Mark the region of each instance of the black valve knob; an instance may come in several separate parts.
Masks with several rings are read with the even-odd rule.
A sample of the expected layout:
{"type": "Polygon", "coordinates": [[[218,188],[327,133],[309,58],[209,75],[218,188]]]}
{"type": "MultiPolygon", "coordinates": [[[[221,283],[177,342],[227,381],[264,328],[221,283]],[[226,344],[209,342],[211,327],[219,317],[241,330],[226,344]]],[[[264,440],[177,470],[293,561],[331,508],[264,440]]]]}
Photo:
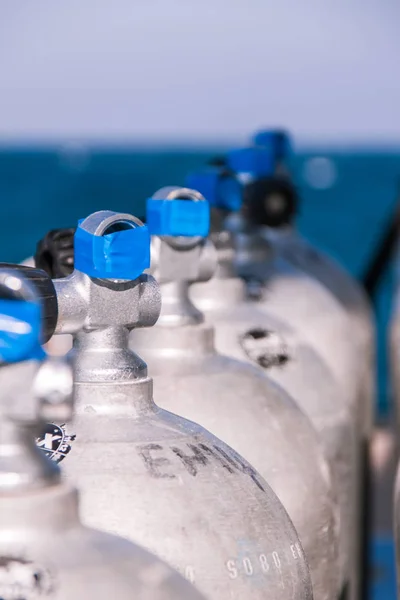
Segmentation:
{"type": "Polygon", "coordinates": [[[43,270],[52,278],[62,278],[67,276],[73,272],[74,268],[74,240],[75,228],[64,228],[62,229],[55,229],[48,232],[43,239],[38,242],[34,258],[36,267],[43,270]]]}
{"type": "Polygon", "coordinates": [[[46,343],[53,335],[57,324],[58,314],[58,307],[56,291],[52,280],[48,274],[43,270],[31,267],[9,263],[0,263],[0,270],[2,268],[20,273],[33,284],[38,297],[42,304],[42,343],[46,343]]]}
{"type": "Polygon", "coordinates": [[[285,179],[277,177],[265,177],[253,181],[244,187],[244,204],[247,216],[250,221],[257,225],[262,225],[277,228],[291,223],[296,215],[298,206],[298,199],[297,190],[291,182],[285,179]]]}

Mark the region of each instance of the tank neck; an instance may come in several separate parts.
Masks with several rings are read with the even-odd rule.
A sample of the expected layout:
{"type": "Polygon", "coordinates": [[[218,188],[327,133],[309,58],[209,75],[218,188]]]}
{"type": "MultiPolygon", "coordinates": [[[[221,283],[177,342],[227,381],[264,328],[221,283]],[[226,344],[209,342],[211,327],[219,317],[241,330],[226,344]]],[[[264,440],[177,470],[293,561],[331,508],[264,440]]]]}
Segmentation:
{"type": "Polygon", "coordinates": [[[161,313],[156,325],[157,329],[163,327],[169,327],[174,328],[188,326],[194,326],[200,324],[204,321],[204,316],[194,305],[191,300],[189,292],[190,288],[190,283],[186,281],[174,281],[161,284],[162,304],[161,313]]]}
{"type": "Polygon", "coordinates": [[[214,277],[210,280],[204,283],[198,283],[191,286],[190,292],[190,296],[195,305],[202,311],[206,312],[212,310],[217,310],[229,307],[237,306],[246,300],[246,289],[245,284],[236,273],[235,254],[235,240],[233,234],[227,231],[223,230],[212,234],[212,240],[217,250],[218,264],[214,277]]]}
{"type": "Polygon", "coordinates": [[[21,539],[26,540],[30,531],[35,535],[41,535],[45,530],[64,531],[80,525],[78,495],[76,490],[64,483],[60,483],[48,488],[33,490],[29,493],[0,494],[0,529],[2,533],[2,539],[9,537],[11,543],[18,543],[21,539]]]}
{"type": "Polygon", "coordinates": [[[36,399],[31,389],[38,369],[38,362],[31,360],[0,367],[0,495],[4,494],[25,493],[53,486],[59,482],[60,474],[57,465],[50,462],[36,446],[36,438],[42,425],[37,415],[38,408],[36,399]]]}
{"type": "Polygon", "coordinates": [[[75,372],[75,383],[114,383],[147,379],[147,364],[129,348],[129,331],[127,327],[117,326],[91,330],[80,330],[74,337],[73,347],[70,353],[74,362],[75,372]]]}
{"type": "Polygon", "coordinates": [[[196,306],[205,313],[212,311],[222,310],[228,308],[235,307],[246,301],[246,286],[243,280],[238,277],[220,277],[218,271],[216,276],[208,282],[204,283],[200,283],[192,286],[191,291],[191,297],[196,306]]]}
{"type": "MultiPolygon", "coordinates": [[[[93,417],[106,416],[109,418],[116,418],[133,419],[142,417],[156,412],[158,408],[154,402],[153,395],[153,381],[149,376],[136,380],[102,382],[98,381],[76,383],[75,388],[76,408],[75,412],[77,416],[93,417]]],[[[103,426],[98,421],[98,427],[103,426]]]]}
{"type": "MultiPolygon", "coordinates": [[[[76,415],[104,415],[118,417],[134,418],[157,410],[153,400],[152,380],[147,376],[147,365],[138,355],[129,348],[129,329],[122,327],[110,327],[99,330],[87,331],[83,330],[75,335],[73,348],[70,353],[74,362],[76,415]]],[[[148,329],[138,329],[148,336],[148,329]]]]}
{"type": "Polygon", "coordinates": [[[214,328],[204,323],[204,315],[193,304],[190,293],[193,284],[186,281],[173,281],[161,285],[162,299],[162,305],[161,314],[156,326],[146,331],[137,329],[132,332],[131,341],[136,349],[144,355],[148,361],[152,357],[167,361],[170,357],[190,360],[194,357],[202,357],[215,353],[214,338],[214,328]]]}
{"type": "Polygon", "coordinates": [[[205,357],[215,353],[214,334],[214,328],[207,324],[202,323],[194,325],[184,325],[176,327],[153,327],[150,331],[136,330],[132,333],[132,343],[145,357],[152,365],[152,370],[156,366],[152,360],[156,360],[158,364],[165,364],[172,360],[178,360],[183,362],[205,357]]]}

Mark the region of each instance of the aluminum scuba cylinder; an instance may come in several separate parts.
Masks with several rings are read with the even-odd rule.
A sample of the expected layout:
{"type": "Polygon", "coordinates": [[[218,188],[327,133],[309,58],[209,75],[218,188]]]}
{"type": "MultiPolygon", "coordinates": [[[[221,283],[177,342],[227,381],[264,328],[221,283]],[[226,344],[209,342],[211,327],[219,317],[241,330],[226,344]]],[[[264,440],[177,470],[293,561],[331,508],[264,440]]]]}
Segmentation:
{"type": "MultiPolygon", "coordinates": [[[[273,135],[265,132],[264,138],[260,132],[255,138],[258,148],[247,148],[228,154],[228,163],[240,178],[244,178],[243,195],[245,220],[249,229],[254,231],[253,249],[258,239],[262,245],[264,240],[270,244],[277,256],[281,257],[290,264],[319,281],[345,311],[349,318],[349,330],[357,341],[356,370],[347,371],[358,383],[359,413],[363,429],[362,454],[362,465],[360,475],[360,507],[362,535],[360,539],[361,547],[367,548],[369,544],[369,505],[362,499],[371,497],[370,470],[370,439],[373,429],[375,401],[375,336],[372,310],[366,295],[361,286],[336,262],[314,247],[301,236],[293,225],[298,208],[298,193],[289,177],[282,177],[277,170],[277,154],[282,155],[282,146],[273,135]],[[266,157],[261,172],[258,164],[266,157]],[[278,149],[274,148],[278,142],[278,149]]],[[[366,572],[368,558],[360,547],[361,558],[360,571],[366,572]]],[[[364,589],[361,593],[364,597],[368,590],[364,589]]]]}
{"type": "Polygon", "coordinates": [[[285,506],[298,532],[310,565],[315,599],[337,599],[339,590],[338,543],[338,508],[331,485],[329,468],[324,458],[319,440],[309,421],[287,394],[255,368],[217,353],[213,343],[214,328],[204,322],[203,315],[194,307],[189,298],[190,282],[210,280],[216,267],[214,248],[206,238],[209,229],[205,224],[209,207],[203,196],[193,190],[176,187],[160,189],[148,202],[147,223],[152,234],[152,271],[161,285],[163,302],[160,319],[150,331],[136,330],[131,334],[132,345],[152,367],[152,372],[159,389],[158,402],[161,407],[200,423],[237,450],[264,476],[285,506]]]}
{"type": "MultiPolygon", "coordinates": [[[[341,560],[342,572],[353,581],[350,589],[358,589],[359,570],[353,559],[357,552],[355,544],[359,537],[359,492],[357,484],[359,477],[359,427],[356,400],[356,387],[350,396],[340,387],[332,376],[330,366],[318,352],[320,346],[326,343],[325,354],[333,348],[332,340],[340,350],[340,338],[337,342],[334,337],[341,331],[322,331],[318,340],[319,328],[315,324],[315,309],[308,314],[305,302],[307,298],[307,285],[310,293],[316,288],[325,304],[331,300],[320,284],[306,275],[294,273],[299,278],[300,292],[303,286],[303,310],[299,310],[303,325],[299,328],[296,319],[291,317],[299,298],[296,294],[297,278],[281,277],[287,267],[283,261],[273,261],[274,288],[267,290],[269,302],[275,300],[275,311],[269,311],[267,302],[262,302],[262,296],[256,296],[249,302],[242,283],[235,274],[237,270],[235,244],[237,237],[220,228],[211,235],[218,252],[218,269],[215,277],[208,282],[191,286],[191,297],[197,307],[204,310],[210,322],[215,323],[217,349],[242,360],[246,354],[264,368],[272,378],[288,390],[312,420],[315,426],[322,436],[326,453],[339,480],[339,492],[343,514],[344,534],[341,538],[341,560]],[[312,346],[313,336],[307,335],[307,326],[315,333],[316,343],[312,346]],[[287,310],[279,309],[280,303],[287,310]],[[358,526],[354,532],[354,522],[358,526]]],[[[215,213],[221,212],[226,215],[230,210],[237,210],[241,191],[237,183],[235,201],[232,187],[229,198],[223,198],[223,190],[227,188],[226,181],[223,189],[219,188],[217,172],[212,173],[209,169],[199,173],[193,173],[187,178],[190,183],[207,192],[215,213]]],[[[261,263],[273,253],[266,241],[258,259],[261,263]]],[[[214,219],[214,223],[223,223],[224,219],[220,216],[214,219]]],[[[293,277],[293,267],[288,267],[289,276],[293,277]]],[[[342,322],[334,319],[336,327],[342,322]]],[[[227,173],[224,169],[223,178],[227,179],[227,173]]]]}
{"type": "MultiPolygon", "coordinates": [[[[362,379],[365,373],[363,362],[359,358],[364,346],[358,336],[348,336],[351,325],[349,314],[332,294],[316,279],[285,259],[271,242],[260,235],[258,229],[250,225],[246,218],[245,224],[240,233],[234,233],[236,267],[238,274],[247,281],[249,294],[257,299],[259,307],[265,306],[269,313],[285,320],[301,333],[305,341],[313,345],[331,369],[342,389],[342,394],[348,399],[349,407],[352,411],[356,411],[361,437],[364,443],[366,430],[370,428],[371,412],[360,393],[362,379]]],[[[265,173],[268,168],[268,152],[255,148],[245,149],[232,153],[228,162],[233,169],[246,168],[240,175],[243,184],[247,185],[256,177],[265,173]]]]}
{"type": "Polygon", "coordinates": [[[296,230],[294,222],[299,202],[298,193],[292,181],[288,178],[284,179],[276,173],[277,156],[281,156],[283,162],[289,151],[290,145],[283,145],[278,138],[267,131],[258,133],[254,138],[255,143],[270,152],[269,171],[261,176],[253,178],[243,189],[246,219],[250,226],[257,230],[257,234],[265,239],[273,246],[277,253],[291,264],[315,278],[336,298],[350,316],[350,323],[353,333],[360,339],[361,347],[360,363],[365,365],[361,383],[366,415],[366,435],[369,436],[373,425],[375,390],[375,340],[374,319],[371,305],[362,287],[337,262],[312,245],[296,230]]]}
{"type": "Polygon", "coordinates": [[[141,273],[149,264],[149,240],[146,227],[130,215],[101,211],[80,222],[75,238],[75,269],[71,276],[54,281],[58,305],[57,332],[74,334],[75,385],[77,400],[77,415],[72,432],[76,436],[63,463],[66,475],[78,481],[82,490],[82,512],[85,523],[101,525],[106,529],[135,539],[177,568],[211,599],[263,598],[308,600],[312,598],[311,582],[306,560],[296,532],[286,512],[271,488],[252,467],[233,450],[199,426],[160,409],[153,401],[151,379],[147,374],[147,365],[128,348],[128,334],[135,327],[149,327],[158,319],[161,305],[159,289],[154,279],[141,273]]]}
{"type": "Polygon", "coordinates": [[[108,599],[113,596],[127,600],[133,597],[143,600],[201,599],[200,594],[172,569],[150,554],[125,540],[83,527],[79,519],[77,491],[61,480],[59,468],[35,446],[35,437],[48,418],[68,420],[72,413],[73,379],[71,366],[57,359],[47,359],[40,345],[41,316],[39,304],[33,287],[16,270],[0,269],[0,597],[4,600],[35,600],[39,598],[57,600],[108,599]]]}
{"type": "MultiPolygon", "coordinates": [[[[262,368],[265,373],[291,395],[309,418],[320,435],[326,458],[330,463],[337,487],[341,510],[341,519],[339,555],[342,589],[346,586],[356,565],[352,566],[353,544],[356,534],[354,527],[357,517],[357,508],[352,500],[355,496],[356,434],[357,424],[346,403],[340,401],[340,389],[329,368],[317,352],[286,322],[258,308],[257,302],[247,302],[245,283],[236,275],[234,246],[231,233],[222,231],[211,235],[217,249],[218,265],[215,275],[207,282],[191,285],[190,298],[198,309],[204,311],[207,321],[215,327],[215,343],[217,351],[240,360],[245,360],[262,368]]],[[[212,186],[218,187],[218,178],[210,170],[192,174],[191,181],[208,192],[212,200],[214,213],[218,212],[219,193],[212,186]]],[[[223,202],[221,211],[226,210],[227,202],[223,202]]]]}
{"type": "MultiPolygon", "coordinates": [[[[260,310],[265,308],[268,313],[287,322],[321,355],[334,374],[351,408],[353,409],[354,396],[358,396],[359,386],[358,378],[353,375],[359,371],[359,362],[355,356],[360,348],[359,344],[348,336],[349,324],[349,317],[338,302],[319,282],[278,255],[269,241],[258,236],[257,231],[247,225],[242,227],[240,232],[233,233],[231,239],[225,226],[217,219],[221,228],[215,228],[213,235],[218,236],[219,242],[226,236],[228,246],[233,242],[235,267],[237,273],[246,281],[249,300],[255,302],[260,310]]],[[[237,211],[238,202],[223,201],[218,193],[211,192],[212,202],[220,211],[220,205],[227,214],[237,211]]],[[[248,162],[247,169],[265,171],[266,156],[248,157],[246,148],[243,155],[248,162]]],[[[204,302],[207,297],[207,286],[201,286],[196,293],[200,295],[204,291],[204,302]]],[[[186,182],[200,183],[198,177],[194,174],[186,182]]],[[[246,176],[252,176],[251,171],[246,176]]]]}

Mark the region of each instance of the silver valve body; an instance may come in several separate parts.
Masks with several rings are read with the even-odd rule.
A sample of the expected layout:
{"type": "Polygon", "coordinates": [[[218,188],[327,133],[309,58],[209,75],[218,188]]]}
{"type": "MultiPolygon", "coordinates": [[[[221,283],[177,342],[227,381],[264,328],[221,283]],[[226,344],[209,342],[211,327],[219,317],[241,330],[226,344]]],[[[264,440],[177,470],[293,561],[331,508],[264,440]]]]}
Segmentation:
{"type": "MultiPolygon", "coordinates": [[[[194,272],[200,272],[201,253],[187,243],[186,248],[161,237],[152,240],[157,250],[154,269],[162,284],[163,306],[160,319],[150,331],[136,330],[131,333],[131,345],[150,365],[158,391],[157,400],[160,406],[201,424],[235,449],[253,465],[269,483],[285,507],[297,530],[311,568],[314,596],[318,600],[329,600],[339,593],[340,579],[338,560],[339,512],[329,467],[323,455],[319,439],[310,422],[286,392],[268,379],[254,367],[217,353],[214,343],[214,329],[198,309],[193,307],[190,292],[194,272]],[[164,255],[169,257],[169,269],[162,270],[164,255]],[[189,257],[193,264],[188,268],[189,257]]],[[[163,189],[152,198],[176,198],[187,197],[188,191],[175,187],[167,195],[163,189]]],[[[228,241],[219,240],[226,254],[222,272],[232,257],[228,241]]],[[[211,285],[219,277],[213,277],[209,283],[199,283],[196,287],[211,285]]],[[[202,248],[205,244],[204,239],[196,239],[197,247],[202,248]]],[[[208,239],[207,246],[213,246],[208,239]]]]}
{"type": "MultiPolygon", "coordinates": [[[[190,302],[188,292],[190,282],[199,281],[207,281],[214,275],[217,265],[217,256],[214,245],[206,238],[199,236],[192,236],[188,237],[180,236],[169,236],[153,236],[151,242],[151,272],[162,287],[162,305],[161,314],[157,324],[161,326],[182,319],[186,324],[199,322],[203,321],[203,316],[190,302]]],[[[168,186],[158,190],[151,199],[168,200],[172,202],[177,199],[193,202],[205,202],[204,196],[194,190],[172,186],[168,186]]]]}
{"type": "MultiPolygon", "coordinates": [[[[270,595],[276,600],[311,600],[312,592],[307,563],[296,532],[286,512],[271,488],[251,466],[231,448],[198,425],[159,408],[153,401],[152,380],[148,377],[145,363],[127,348],[127,335],[134,322],[140,325],[153,323],[161,305],[157,285],[151,276],[139,276],[136,281],[115,282],[95,279],[75,270],[68,280],[54,281],[59,301],[60,331],[81,329],[75,334],[73,356],[76,363],[76,417],[73,428],[69,429],[70,450],[61,461],[67,478],[77,481],[82,491],[82,508],[85,523],[119,533],[138,541],[174,566],[211,600],[248,597],[261,600],[270,595]],[[99,315],[101,302],[101,319],[88,318],[86,314],[99,315]],[[126,312],[119,309],[125,301],[126,312]]],[[[163,394],[162,387],[156,386],[156,397],[163,394]]],[[[115,215],[115,221],[121,220],[121,216],[115,215]]]]}
{"type": "MultiPolygon", "coordinates": [[[[56,333],[67,333],[75,335],[73,353],[75,364],[75,379],[77,383],[85,381],[108,381],[112,379],[136,379],[140,373],[145,376],[146,366],[128,348],[127,342],[129,331],[136,327],[149,327],[157,321],[161,306],[161,298],[158,286],[152,276],[143,274],[133,281],[123,280],[93,278],[75,269],[72,274],[65,278],[54,280],[58,303],[58,317],[56,333]]],[[[100,236],[141,226],[141,222],[133,216],[109,211],[100,211],[91,215],[80,224],[82,228],[93,235],[100,236]]]]}
{"type": "MultiPolygon", "coordinates": [[[[133,281],[112,279],[93,279],[76,270],[67,278],[56,280],[59,314],[56,333],[76,333],[81,330],[88,331],[105,327],[123,327],[128,330],[137,327],[148,327],[155,323],[159,315],[161,301],[157,285],[152,277],[143,274],[133,281]],[[109,307],[116,290],[118,294],[118,304],[110,314],[109,307]]],[[[91,215],[81,223],[81,228],[95,236],[101,236],[135,227],[141,226],[141,221],[130,215],[117,213],[110,211],[100,211],[91,215]]]]}
{"type": "Polygon", "coordinates": [[[113,596],[127,600],[133,597],[143,600],[202,600],[200,594],[169,567],[145,551],[124,540],[83,527],[79,521],[76,491],[61,481],[57,465],[35,446],[35,435],[48,417],[66,420],[71,417],[73,382],[71,367],[63,360],[45,360],[40,350],[38,336],[34,345],[36,353],[31,352],[18,361],[18,348],[23,348],[23,342],[20,338],[40,329],[40,323],[22,319],[18,314],[18,305],[36,303],[34,290],[18,271],[0,270],[0,333],[2,340],[0,354],[3,358],[0,368],[0,597],[5,600],[28,600],[45,599],[58,600],[95,598],[105,600],[113,596]],[[15,362],[8,364],[4,362],[4,357],[12,355],[15,362]],[[15,304],[6,306],[2,300],[5,296],[15,304]]]}

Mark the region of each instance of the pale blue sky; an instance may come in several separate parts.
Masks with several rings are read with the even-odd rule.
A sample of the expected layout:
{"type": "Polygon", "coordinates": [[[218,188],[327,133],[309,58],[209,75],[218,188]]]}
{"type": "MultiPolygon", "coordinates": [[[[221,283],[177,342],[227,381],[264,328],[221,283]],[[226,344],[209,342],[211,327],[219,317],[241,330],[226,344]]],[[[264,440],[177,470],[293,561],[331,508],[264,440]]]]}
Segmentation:
{"type": "Polygon", "coordinates": [[[0,141],[75,138],[123,141],[142,139],[205,141],[243,139],[259,124],[282,124],[291,128],[298,140],[400,142],[400,85],[399,81],[400,49],[400,2],[395,0],[188,0],[36,0],[32,2],[2,2],[0,6],[0,141]]]}

